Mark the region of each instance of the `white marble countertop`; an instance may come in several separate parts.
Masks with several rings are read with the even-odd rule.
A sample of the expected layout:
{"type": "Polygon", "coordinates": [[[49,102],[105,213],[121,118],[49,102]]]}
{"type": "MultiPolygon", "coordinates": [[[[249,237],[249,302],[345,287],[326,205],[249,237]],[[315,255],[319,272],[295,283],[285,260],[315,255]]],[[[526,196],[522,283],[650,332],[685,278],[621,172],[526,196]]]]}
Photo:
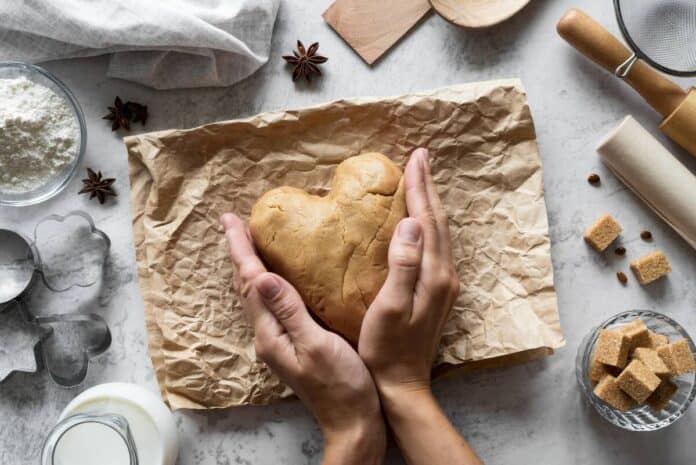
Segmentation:
{"type": "MultiPolygon", "coordinates": [[[[14,226],[28,234],[37,220],[49,213],[64,213],[77,208],[87,210],[114,240],[107,282],[98,288],[57,296],[43,291],[32,297],[32,305],[44,313],[76,308],[98,312],[111,324],[114,338],[111,349],[93,362],[84,385],[74,389],[61,389],[52,384],[45,373],[34,375],[16,374],[0,387],[0,464],[38,464],[40,445],[68,401],[88,386],[110,381],[134,382],[156,391],[156,382],[147,352],[142,303],[136,276],[125,147],[101,116],[116,95],[148,104],[151,115],[147,130],[194,126],[208,122],[252,115],[261,111],[300,107],[348,96],[386,96],[463,82],[520,76],[527,90],[542,154],[560,313],[568,345],[549,358],[519,366],[482,372],[437,383],[435,390],[451,420],[488,464],[552,464],[587,465],[692,464],[696,455],[696,410],[692,409],[678,424],[654,434],[627,433],[608,424],[584,403],[574,377],[574,358],[579,341],[592,327],[616,312],[634,308],[655,309],[669,314],[696,336],[696,253],[602,167],[593,147],[625,114],[632,114],[695,171],[696,161],[670,143],[656,131],[659,118],[628,86],[581,58],[556,36],[555,23],[574,2],[563,0],[538,0],[509,22],[488,31],[463,31],[432,14],[373,68],[368,68],[320,18],[330,0],[283,0],[277,21],[270,62],[250,78],[231,88],[157,91],[105,77],[106,59],[99,58],[48,63],[44,65],[70,86],[85,110],[89,135],[85,164],[117,178],[118,200],[103,207],[78,195],[81,175],[59,197],[37,206],[16,209],[0,208],[0,226],[14,226]],[[614,277],[618,268],[627,269],[626,259],[605,259],[590,251],[581,240],[582,229],[604,212],[614,213],[628,232],[624,242],[634,255],[660,246],[672,260],[674,271],[668,279],[644,289],[633,280],[624,289],[614,277]],[[321,42],[321,52],[330,57],[325,76],[311,86],[293,85],[281,56],[291,51],[296,39],[321,42]],[[590,188],[585,179],[592,171],[602,175],[602,187],[590,188]],[[640,241],[636,232],[648,228],[656,236],[653,245],[640,241]]],[[[322,440],[315,423],[297,400],[273,406],[209,412],[177,412],[181,465],[268,464],[319,464],[322,440]]],[[[611,2],[588,2],[587,11],[618,33],[611,2]]],[[[402,464],[397,451],[390,450],[387,464],[402,464]]]]}

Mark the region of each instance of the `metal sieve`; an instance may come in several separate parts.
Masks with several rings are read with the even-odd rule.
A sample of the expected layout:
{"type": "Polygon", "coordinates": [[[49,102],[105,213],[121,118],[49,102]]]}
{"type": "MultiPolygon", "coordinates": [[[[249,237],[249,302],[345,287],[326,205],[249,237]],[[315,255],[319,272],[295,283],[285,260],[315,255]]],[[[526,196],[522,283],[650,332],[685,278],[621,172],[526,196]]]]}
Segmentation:
{"type": "Polygon", "coordinates": [[[614,0],[615,10],[619,26],[624,37],[633,52],[632,56],[615,71],[621,77],[626,77],[634,63],[640,58],[655,68],[665,73],[678,76],[696,76],[696,0],[614,0]]]}

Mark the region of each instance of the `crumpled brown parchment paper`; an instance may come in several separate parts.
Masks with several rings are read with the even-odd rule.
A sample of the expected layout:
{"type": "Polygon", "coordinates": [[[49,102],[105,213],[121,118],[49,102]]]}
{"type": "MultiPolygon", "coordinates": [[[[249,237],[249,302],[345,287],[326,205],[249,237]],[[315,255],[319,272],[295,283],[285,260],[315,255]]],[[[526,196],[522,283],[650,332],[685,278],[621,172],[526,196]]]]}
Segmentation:
{"type": "Polygon", "coordinates": [[[261,114],[247,119],[215,123],[188,130],[172,130],[127,137],[137,261],[149,337],[149,349],[163,398],[173,408],[218,408],[249,404],[266,404],[292,394],[255,356],[252,330],[231,287],[232,269],[218,217],[229,210],[247,217],[255,200],[266,191],[283,184],[299,187],[314,193],[325,192],[339,161],[362,152],[381,151],[403,167],[410,152],[421,145],[431,150],[434,176],[449,214],[456,264],[463,287],[443,335],[436,373],[478,365],[491,366],[536,358],[564,345],[555,295],[541,166],[533,123],[524,91],[519,80],[505,80],[453,86],[394,98],[340,100],[312,108],[261,114]]]}

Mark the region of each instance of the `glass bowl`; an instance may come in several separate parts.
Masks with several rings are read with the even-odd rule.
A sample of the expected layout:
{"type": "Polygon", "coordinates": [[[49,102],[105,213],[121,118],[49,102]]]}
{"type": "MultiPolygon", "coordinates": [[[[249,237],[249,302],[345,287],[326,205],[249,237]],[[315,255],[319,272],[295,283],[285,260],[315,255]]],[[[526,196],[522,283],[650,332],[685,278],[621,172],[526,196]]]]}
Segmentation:
{"type": "Polygon", "coordinates": [[[39,203],[49,199],[61,192],[69,183],[76,172],[85,153],[87,138],[86,126],[82,110],[78,102],[68,87],[52,74],[40,67],[19,62],[0,62],[0,79],[7,79],[23,77],[40,84],[50,89],[66,101],[73,112],[80,129],[79,141],[75,151],[75,155],[71,163],[44,184],[30,191],[14,192],[0,190],[0,205],[17,206],[24,206],[39,203]]]}
{"type": "Polygon", "coordinates": [[[593,394],[594,386],[590,380],[588,372],[590,361],[600,330],[613,328],[624,325],[638,319],[642,319],[650,330],[668,336],[670,343],[682,338],[688,339],[692,353],[696,352],[696,348],[693,341],[681,325],[665,315],[656,312],[645,310],[632,310],[615,315],[594,329],[584,338],[579,347],[576,359],[576,374],[578,382],[582,391],[589,402],[603,418],[616,426],[631,431],[655,431],[668,426],[674,423],[681,418],[696,396],[696,372],[670,379],[679,387],[677,392],[662,411],[656,412],[646,405],[642,405],[625,412],[615,409],[593,394]]]}

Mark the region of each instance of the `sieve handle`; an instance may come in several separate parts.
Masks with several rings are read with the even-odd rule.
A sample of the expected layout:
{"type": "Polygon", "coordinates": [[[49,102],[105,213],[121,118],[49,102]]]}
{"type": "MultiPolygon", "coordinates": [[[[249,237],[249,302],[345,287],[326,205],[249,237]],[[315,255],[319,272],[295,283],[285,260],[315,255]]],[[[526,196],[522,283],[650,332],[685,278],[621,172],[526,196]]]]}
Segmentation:
{"type": "MultiPolygon", "coordinates": [[[[578,9],[570,9],[560,20],[557,25],[557,31],[561,37],[585,56],[612,73],[632,56],[632,52],[607,30],[584,12],[578,9]]],[[[672,81],[655,71],[642,61],[638,60],[630,70],[625,79],[653,108],[665,117],[671,114],[687,96],[686,91],[672,81]]]]}

